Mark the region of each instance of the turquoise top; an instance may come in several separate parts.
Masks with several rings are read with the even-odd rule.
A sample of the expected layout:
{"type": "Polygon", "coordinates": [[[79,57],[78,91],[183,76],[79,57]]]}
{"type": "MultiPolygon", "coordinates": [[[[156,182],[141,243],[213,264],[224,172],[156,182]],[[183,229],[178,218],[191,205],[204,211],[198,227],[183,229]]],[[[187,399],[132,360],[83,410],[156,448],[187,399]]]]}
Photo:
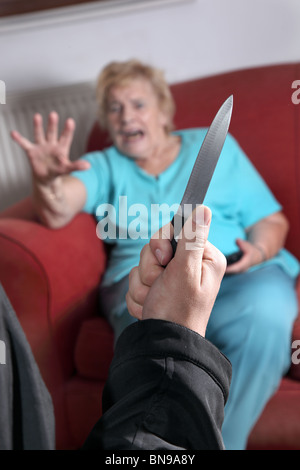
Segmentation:
{"type": "MultiPolygon", "coordinates": [[[[84,211],[95,215],[98,221],[97,233],[105,242],[114,244],[103,281],[103,285],[109,285],[123,278],[139,261],[140,251],[159,227],[169,222],[174,214],[170,209],[175,207],[175,212],[180,202],[200,147],[208,129],[202,128],[176,131],[181,138],[181,149],[177,157],[168,168],[157,176],[148,174],[136,164],[134,160],[122,154],[114,146],[101,151],[91,152],[82,157],[90,162],[91,166],[89,170],[72,172],[72,175],[80,179],[86,187],[87,195],[84,211]]],[[[281,206],[236,141],[229,133],[226,140],[204,202],[212,210],[212,219],[209,240],[225,254],[230,254],[238,250],[235,240],[239,238],[246,239],[245,229],[263,218],[281,210],[281,206]]],[[[291,276],[296,277],[300,270],[298,260],[283,248],[274,258],[264,263],[278,263],[291,276]]]]}

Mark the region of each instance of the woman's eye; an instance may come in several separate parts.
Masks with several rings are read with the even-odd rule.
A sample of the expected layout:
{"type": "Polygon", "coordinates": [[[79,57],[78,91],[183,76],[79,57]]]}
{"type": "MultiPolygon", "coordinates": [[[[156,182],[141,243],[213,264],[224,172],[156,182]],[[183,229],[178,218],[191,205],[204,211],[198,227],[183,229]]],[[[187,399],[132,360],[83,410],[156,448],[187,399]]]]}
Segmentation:
{"type": "Polygon", "coordinates": [[[138,109],[143,108],[145,104],[143,103],[145,102],[136,102],[135,104],[135,108],[138,109]]]}
{"type": "Polygon", "coordinates": [[[119,113],[121,111],[121,107],[120,106],[116,104],[111,104],[113,105],[109,105],[108,110],[109,113],[119,113]]]}

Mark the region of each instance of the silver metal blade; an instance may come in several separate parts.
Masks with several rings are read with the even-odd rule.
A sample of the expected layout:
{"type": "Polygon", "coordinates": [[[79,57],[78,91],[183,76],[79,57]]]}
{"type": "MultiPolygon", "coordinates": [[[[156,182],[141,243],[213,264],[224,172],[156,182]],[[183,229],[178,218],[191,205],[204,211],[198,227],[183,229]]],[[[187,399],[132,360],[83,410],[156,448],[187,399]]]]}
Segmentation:
{"type": "Polygon", "coordinates": [[[182,199],[181,204],[202,204],[204,199],[212,177],[221,152],[227,135],[231,118],[233,103],[233,98],[231,95],[221,107],[208,130],[199,152],[191,174],[184,194],[182,199]]]}
{"type": "Polygon", "coordinates": [[[173,220],[180,216],[183,223],[197,205],[201,205],[203,202],[216,166],[224,144],[228,131],[231,119],[233,104],[233,96],[230,96],[223,104],[216,115],[208,131],[202,144],[197,157],[178,211],[173,220]]]}

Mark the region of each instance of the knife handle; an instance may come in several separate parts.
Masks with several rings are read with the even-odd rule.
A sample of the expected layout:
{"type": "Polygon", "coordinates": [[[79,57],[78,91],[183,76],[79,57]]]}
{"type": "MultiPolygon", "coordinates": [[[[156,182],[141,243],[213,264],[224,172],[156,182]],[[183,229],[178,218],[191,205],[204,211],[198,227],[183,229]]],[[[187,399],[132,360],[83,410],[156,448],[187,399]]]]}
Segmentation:
{"type": "Polygon", "coordinates": [[[174,237],[173,239],[172,237],[171,244],[173,251],[173,256],[174,258],[175,254],[177,246],[177,242],[174,237]]]}
{"type": "MultiPolygon", "coordinates": [[[[177,241],[173,235],[173,238],[171,240],[171,244],[173,251],[173,257],[174,257],[177,247],[177,241]]],[[[184,217],[182,215],[181,217],[181,228],[183,228],[185,221],[184,217]]],[[[174,216],[171,222],[174,228],[174,216]]],[[[175,216],[179,217],[178,214],[175,216]]]]}
{"type": "Polygon", "coordinates": [[[236,252],[230,255],[226,255],[227,265],[229,266],[239,261],[242,257],[244,253],[241,250],[236,252]]]}

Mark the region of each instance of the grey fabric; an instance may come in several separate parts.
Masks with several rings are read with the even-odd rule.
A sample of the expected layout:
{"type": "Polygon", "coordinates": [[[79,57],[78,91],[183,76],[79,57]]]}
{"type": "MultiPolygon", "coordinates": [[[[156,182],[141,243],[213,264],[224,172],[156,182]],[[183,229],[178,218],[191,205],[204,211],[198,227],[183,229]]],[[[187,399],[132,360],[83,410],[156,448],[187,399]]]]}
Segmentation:
{"type": "Polygon", "coordinates": [[[55,450],[55,423],[53,406],[51,397],[43,380],[23,330],[6,294],[0,283],[0,344],[1,348],[0,363],[0,450],[55,450]]]}

